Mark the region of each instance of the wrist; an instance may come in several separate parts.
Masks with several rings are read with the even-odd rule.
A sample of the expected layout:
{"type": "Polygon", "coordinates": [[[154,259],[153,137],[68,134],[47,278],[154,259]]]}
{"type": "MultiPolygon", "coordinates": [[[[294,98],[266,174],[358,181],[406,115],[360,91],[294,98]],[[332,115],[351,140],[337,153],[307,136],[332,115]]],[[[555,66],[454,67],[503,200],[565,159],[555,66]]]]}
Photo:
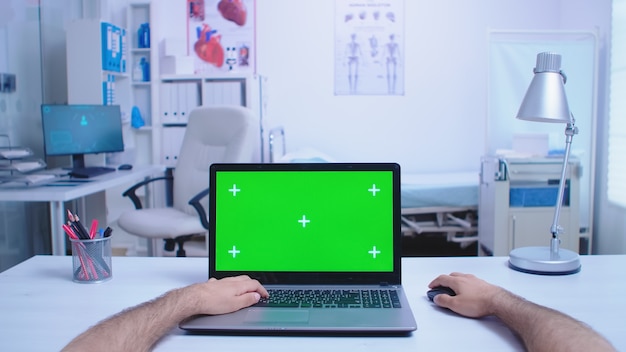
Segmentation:
{"type": "Polygon", "coordinates": [[[510,292],[502,288],[493,285],[492,292],[488,296],[488,315],[501,316],[506,313],[503,311],[507,309],[511,306],[511,303],[517,297],[510,292]]]}
{"type": "Polygon", "coordinates": [[[176,307],[177,312],[175,314],[180,314],[181,317],[184,318],[201,313],[200,309],[201,305],[197,298],[202,296],[195,291],[199,289],[197,284],[193,284],[193,285],[173,290],[168,293],[169,299],[173,302],[176,307]]]}

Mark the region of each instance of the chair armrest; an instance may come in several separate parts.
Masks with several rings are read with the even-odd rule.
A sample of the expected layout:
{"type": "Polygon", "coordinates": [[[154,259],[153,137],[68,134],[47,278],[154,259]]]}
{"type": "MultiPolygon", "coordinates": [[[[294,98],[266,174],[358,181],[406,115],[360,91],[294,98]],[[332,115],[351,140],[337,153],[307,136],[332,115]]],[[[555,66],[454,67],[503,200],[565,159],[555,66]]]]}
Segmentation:
{"type": "Polygon", "coordinates": [[[209,226],[207,218],[205,209],[204,208],[200,202],[200,200],[207,196],[209,192],[209,188],[207,188],[200,192],[191,199],[188,203],[190,205],[196,210],[200,218],[203,227],[207,230],[208,230],[209,226]]]}
{"type": "Polygon", "coordinates": [[[124,191],[122,195],[130,198],[134,205],[136,209],[143,209],[142,204],[140,198],[136,194],[136,190],[146,185],[155,181],[161,180],[165,180],[168,182],[174,181],[172,176],[163,176],[161,177],[151,178],[142,181],[134,185],[125,191],[124,191]]]}

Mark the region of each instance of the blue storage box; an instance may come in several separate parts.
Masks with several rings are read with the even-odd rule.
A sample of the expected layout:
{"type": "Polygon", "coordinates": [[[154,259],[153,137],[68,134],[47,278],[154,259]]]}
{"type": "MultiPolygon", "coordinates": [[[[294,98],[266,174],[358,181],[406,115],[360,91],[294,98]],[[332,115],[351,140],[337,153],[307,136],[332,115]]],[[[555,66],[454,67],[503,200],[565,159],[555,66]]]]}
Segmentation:
{"type": "MultiPolygon", "coordinates": [[[[509,201],[510,207],[551,207],[556,206],[559,186],[557,180],[556,184],[549,182],[542,184],[537,183],[516,185],[510,188],[509,201]]],[[[569,206],[569,179],[565,186],[562,206],[569,206]]]]}

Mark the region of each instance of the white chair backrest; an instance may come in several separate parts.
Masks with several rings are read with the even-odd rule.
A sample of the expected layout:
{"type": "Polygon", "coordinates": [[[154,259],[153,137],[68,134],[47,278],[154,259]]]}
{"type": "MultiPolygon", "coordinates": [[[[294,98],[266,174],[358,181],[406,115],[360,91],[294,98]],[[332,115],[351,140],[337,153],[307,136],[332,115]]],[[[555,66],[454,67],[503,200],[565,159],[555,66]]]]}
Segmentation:
{"type": "MultiPolygon", "coordinates": [[[[260,140],[258,123],[258,119],[249,108],[238,106],[202,106],[193,110],[190,114],[174,174],[173,195],[173,207],[192,215],[198,214],[193,208],[188,205],[188,201],[199,192],[209,186],[209,166],[213,163],[243,163],[252,162],[260,140]]],[[[208,203],[206,198],[202,201],[206,207],[208,203]]]]}

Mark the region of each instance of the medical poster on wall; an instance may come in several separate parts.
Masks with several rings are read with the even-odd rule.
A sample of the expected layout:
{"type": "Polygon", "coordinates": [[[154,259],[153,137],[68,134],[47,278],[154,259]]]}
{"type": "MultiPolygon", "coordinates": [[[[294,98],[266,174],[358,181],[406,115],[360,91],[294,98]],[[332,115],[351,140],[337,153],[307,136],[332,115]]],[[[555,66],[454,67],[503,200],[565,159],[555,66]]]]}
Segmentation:
{"type": "Polygon", "coordinates": [[[188,38],[189,55],[193,56],[195,73],[207,76],[230,72],[244,74],[252,74],[256,72],[255,53],[255,0],[187,0],[188,38]]]}
{"type": "Polygon", "coordinates": [[[335,95],[404,95],[404,25],[403,21],[404,5],[404,0],[388,0],[384,1],[370,0],[335,0],[335,95]]]}

